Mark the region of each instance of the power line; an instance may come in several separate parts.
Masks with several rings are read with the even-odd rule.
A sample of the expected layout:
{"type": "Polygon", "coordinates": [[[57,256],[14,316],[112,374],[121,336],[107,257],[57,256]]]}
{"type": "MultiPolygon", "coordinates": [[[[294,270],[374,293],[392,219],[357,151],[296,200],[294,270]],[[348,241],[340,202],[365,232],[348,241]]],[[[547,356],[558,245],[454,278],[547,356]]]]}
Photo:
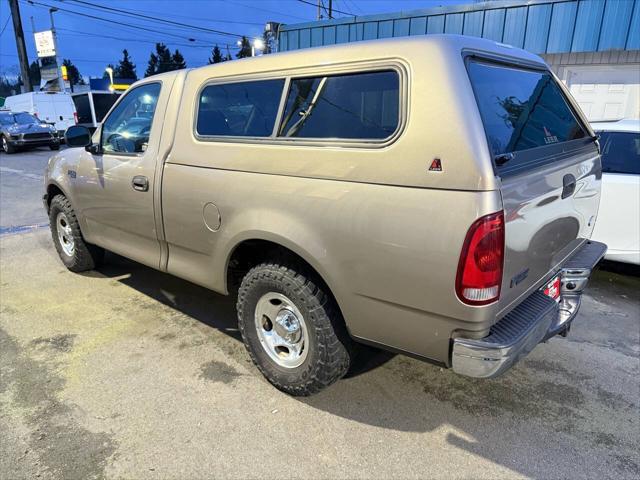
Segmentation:
{"type": "Polygon", "coordinates": [[[297,19],[299,20],[308,21],[309,19],[307,18],[289,14],[273,10],[263,8],[253,5],[249,5],[239,2],[235,2],[237,1],[232,2],[229,0],[222,0],[223,2],[232,4],[233,5],[239,5],[246,8],[250,9],[255,10],[266,12],[297,19]]]}
{"type": "MultiPolygon", "coordinates": [[[[187,28],[220,35],[231,36],[235,38],[249,35],[246,35],[235,33],[193,25],[183,23],[143,14],[131,12],[123,9],[115,8],[96,4],[82,0],[69,0],[75,3],[103,10],[131,16],[138,18],[142,18],[177,26],[183,28],[187,28]]],[[[61,3],[62,3],[62,0],[54,0],[61,3]]]]}
{"type": "Polygon", "coordinates": [[[1,37],[5,30],[8,24],[12,17],[9,15],[6,22],[5,23],[1,31],[0,32],[0,37],[1,37]]]}
{"type": "MultiPolygon", "coordinates": [[[[297,0],[298,2],[312,6],[316,9],[318,5],[308,0],[297,0]]],[[[332,8],[332,11],[335,12],[343,14],[349,16],[356,16],[355,14],[348,12],[332,8]]]]}
{"type": "MultiPolygon", "coordinates": [[[[101,38],[117,40],[125,42],[133,42],[155,44],[160,42],[152,40],[140,39],[126,38],[90,32],[86,32],[57,27],[55,30],[67,32],[64,36],[89,36],[101,38]]],[[[166,42],[167,46],[194,48],[201,48],[211,49],[212,45],[203,45],[185,44],[170,42],[166,42]]],[[[240,49],[238,46],[229,44],[229,47],[233,49],[240,49]]],[[[219,42],[223,45],[228,45],[225,43],[219,42]]]]}
{"type": "Polygon", "coordinates": [[[142,30],[177,38],[190,41],[196,41],[197,39],[174,34],[165,31],[165,32],[148,28],[141,26],[105,18],[85,13],[54,6],[49,4],[42,3],[34,0],[19,0],[23,3],[27,3],[32,5],[36,5],[47,8],[56,8],[60,11],[105,22],[113,25],[127,27],[137,30],[142,30]]]}

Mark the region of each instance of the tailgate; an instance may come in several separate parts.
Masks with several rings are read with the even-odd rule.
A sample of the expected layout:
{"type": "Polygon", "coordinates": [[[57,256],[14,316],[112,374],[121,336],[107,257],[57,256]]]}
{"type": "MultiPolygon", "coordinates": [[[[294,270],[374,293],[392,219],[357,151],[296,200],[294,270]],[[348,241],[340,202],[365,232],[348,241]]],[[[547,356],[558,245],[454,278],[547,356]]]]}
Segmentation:
{"type": "Polygon", "coordinates": [[[597,146],[588,129],[581,121],[572,103],[550,73],[542,68],[535,69],[481,60],[470,60],[468,70],[495,164],[496,171],[501,180],[501,188],[505,218],[505,261],[500,303],[503,311],[514,306],[524,294],[541,285],[557,269],[562,261],[591,235],[599,205],[601,174],[600,158],[597,146]]]}

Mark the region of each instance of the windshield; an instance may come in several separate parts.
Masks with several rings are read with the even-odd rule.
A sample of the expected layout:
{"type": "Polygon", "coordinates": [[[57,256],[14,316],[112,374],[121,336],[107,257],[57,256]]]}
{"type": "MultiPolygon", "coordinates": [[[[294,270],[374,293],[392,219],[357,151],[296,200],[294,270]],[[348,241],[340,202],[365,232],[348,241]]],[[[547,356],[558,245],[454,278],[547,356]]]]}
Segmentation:
{"type": "Polygon", "coordinates": [[[602,147],[602,170],[606,173],[640,174],[640,134],[628,132],[601,132],[600,142],[602,147]]]}
{"type": "Polygon", "coordinates": [[[14,114],[10,113],[6,113],[0,114],[0,124],[5,125],[13,125],[11,124],[26,125],[36,123],[41,123],[35,116],[24,112],[14,114]]]}

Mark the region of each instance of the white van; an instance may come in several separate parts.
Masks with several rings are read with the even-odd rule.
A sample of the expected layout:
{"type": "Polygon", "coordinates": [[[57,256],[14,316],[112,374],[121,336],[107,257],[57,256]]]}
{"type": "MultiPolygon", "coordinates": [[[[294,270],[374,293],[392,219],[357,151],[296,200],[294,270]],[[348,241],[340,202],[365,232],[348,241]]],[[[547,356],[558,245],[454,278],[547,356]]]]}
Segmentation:
{"type": "Polygon", "coordinates": [[[60,137],[62,137],[67,128],[77,124],[77,115],[75,106],[70,94],[55,92],[31,92],[7,97],[5,100],[5,107],[15,112],[25,111],[36,116],[42,121],[54,124],[59,133],[60,137]]]}

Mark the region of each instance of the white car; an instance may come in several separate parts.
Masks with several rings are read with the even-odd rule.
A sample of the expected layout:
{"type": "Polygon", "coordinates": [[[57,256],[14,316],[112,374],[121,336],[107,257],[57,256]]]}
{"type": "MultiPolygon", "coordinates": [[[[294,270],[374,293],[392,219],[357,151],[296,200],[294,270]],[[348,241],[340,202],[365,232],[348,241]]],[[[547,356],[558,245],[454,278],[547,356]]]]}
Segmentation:
{"type": "Polygon", "coordinates": [[[640,265],[640,120],[627,119],[611,122],[593,122],[592,127],[600,136],[600,143],[602,151],[602,164],[603,176],[600,208],[592,238],[608,245],[607,259],[622,262],[640,265]]]}

